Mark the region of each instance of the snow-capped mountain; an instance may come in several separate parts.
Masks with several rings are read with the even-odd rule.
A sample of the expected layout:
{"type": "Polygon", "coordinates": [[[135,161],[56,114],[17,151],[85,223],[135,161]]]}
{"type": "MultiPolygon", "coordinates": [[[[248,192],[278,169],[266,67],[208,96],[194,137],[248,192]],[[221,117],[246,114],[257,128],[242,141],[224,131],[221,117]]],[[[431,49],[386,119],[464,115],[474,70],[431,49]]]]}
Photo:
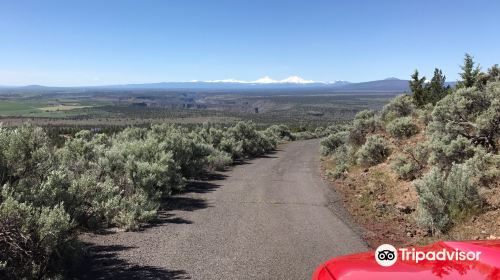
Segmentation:
{"type": "Polygon", "coordinates": [[[315,82],[317,81],[303,79],[302,77],[296,76],[291,76],[287,78],[280,80],[275,80],[268,76],[263,77],[253,81],[247,81],[232,79],[214,80],[206,81],[204,82],[215,83],[235,83],[256,84],[304,84],[323,83],[321,82],[315,82]]]}
{"type": "Polygon", "coordinates": [[[306,80],[298,76],[291,76],[287,78],[277,82],[280,83],[284,83],[301,84],[309,84],[316,83],[320,83],[322,82],[318,82],[311,80],[306,80]]]}
{"type": "Polygon", "coordinates": [[[161,89],[276,89],[281,88],[285,89],[294,88],[339,88],[350,84],[350,82],[339,80],[332,82],[328,82],[309,80],[303,78],[295,75],[284,79],[279,80],[271,78],[270,76],[265,76],[256,80],[247,81],[243,80],[233,79],[208,80],[204,81],[198,80],[193,80],[186,82],[167,82],[147,84],[117,85],[106,86],[110,88],[161,89]]]}

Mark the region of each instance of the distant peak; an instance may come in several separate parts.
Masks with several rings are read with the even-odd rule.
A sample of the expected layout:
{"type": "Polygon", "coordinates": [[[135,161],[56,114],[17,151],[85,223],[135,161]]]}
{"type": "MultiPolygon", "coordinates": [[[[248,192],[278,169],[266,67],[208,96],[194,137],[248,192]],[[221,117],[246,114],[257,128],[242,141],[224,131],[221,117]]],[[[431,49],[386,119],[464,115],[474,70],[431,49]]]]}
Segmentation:
{"type": "Polygon", "coordinates": [[[306,80],[298,76],[291,76],[287,78],[280,81],[278,82],[285,83],[289,83],[302,84],[315,83],[315,81],[310,80],[306,80]]]}
{"type": "Polygon", "coordinates": [[[399,78],[393,77],[389,77],[385,79],[383,80],[401,80],[399,78]]]}
{"type": "Polygon", "coordinates": [[[225,79],[221,80],[213,80],[207,81],[205,82],[214,83],[247,83],[249,82],[233,79],[225,79]]]}
{"type": "Polygon", "coordinates": [[[342,85],[350,84],[351,82],[343,80],[334,80],[336,81],[328,82],[329,84],[342,85]]]}
{"type": "Polygon", "coordinates": [[[291,76],[287,78],[280,80],[276,80],[268,76],[263,77],[253,81],[246,81],[233,79],[213,80],[207,81],[205,82],[218,83],[240,83],[261,84],[278,84],[282,83],[291,84],[306,84],[317,83],[316,81],[303,79],[302,77],[298,76],[291,76]]]}
{"type": "Polygon", "coordinates": [[[273,83],[278,83],[279,81],[273,79],[268,76],[264,76],[266,77],[263,77],[252,82],[250,83],[260,83],[264,84],[273,83]]]}

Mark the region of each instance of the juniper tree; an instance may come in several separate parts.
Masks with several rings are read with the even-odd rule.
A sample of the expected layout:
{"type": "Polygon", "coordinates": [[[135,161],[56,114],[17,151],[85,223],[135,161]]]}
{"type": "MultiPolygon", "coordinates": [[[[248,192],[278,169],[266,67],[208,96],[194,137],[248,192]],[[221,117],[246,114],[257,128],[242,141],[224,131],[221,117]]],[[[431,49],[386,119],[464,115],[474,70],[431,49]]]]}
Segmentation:
{"type": "Polygon", "coordinates": [[[487,84],[491,82],[500,81],[500,69],[497,63],[490,68],[488,69],[487,73],[483,73],[483,72],[480,73],[476,82],[476,88],[477,86],[480,90],[484,90],[487,84]]]}
{"type": "Polygon", "coordinates": [[[420,78],[418,70],[415,70],[414,74],[411,75],[411,79],[409,82],[409,86],[412,93],[412,96],[414,101],[417,106],[423,106],[425,103],[426,88],[425,85],[426,78],[424,76],[420,78]]]}
{"type": "Polygon", "coordinates": [[[434,104],[445,96],[448,90],[448,89],[445,85],[446,76],[443,75],[442,70],[435,68],[433,77],[432,78],[430,82],[427,86],[426,94],[424,100],[425,104],[430,103],[434,104]]]}
{"type": "Polygon", "coordinates": [[[463,73],[459,73],[461,79],[457,84],[457,88],[462,88],[471,87],[475,85],[477,81],[480,74],[480,67],[479,65],[475,66],[476,63],[474,62],[473,58],[470,54],[466,53],[464,59],[464,63],[461,67],[463,73]]]}

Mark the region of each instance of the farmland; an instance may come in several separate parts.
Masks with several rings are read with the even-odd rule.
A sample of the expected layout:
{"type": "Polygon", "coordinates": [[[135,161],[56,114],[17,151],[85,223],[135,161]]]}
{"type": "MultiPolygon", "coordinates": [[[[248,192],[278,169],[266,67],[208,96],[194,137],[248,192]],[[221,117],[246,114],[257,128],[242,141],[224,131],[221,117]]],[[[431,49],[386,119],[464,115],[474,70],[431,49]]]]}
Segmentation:
{"type": "Polygon", "coordinates": [[[162,123],[193,124],[205,122],[222,123],[233,123],[240,120],[250,120],[261,126],[268,126],[275,123],[289,124],[292,128],[327,126],[334,123],[342,123],[351,119],[358,112],[365,109],[379,110],[396,93],[380,92],[363,93],[351,92],[317,92],[313,90],[303,91],[224,91],[217,92],[205,91],[187,92],[183,91],[133,90],[126,91],[112,90],[89,90],[82,92],[71,92],[52,90],[21,92],[10,92],[5,90],[0,92],[0,121],[5,126],[15,126],[28,121],[35,124],[44,126],[81,127],[109,127],[137,125],[141,126],[153,123],[162,123]]]}

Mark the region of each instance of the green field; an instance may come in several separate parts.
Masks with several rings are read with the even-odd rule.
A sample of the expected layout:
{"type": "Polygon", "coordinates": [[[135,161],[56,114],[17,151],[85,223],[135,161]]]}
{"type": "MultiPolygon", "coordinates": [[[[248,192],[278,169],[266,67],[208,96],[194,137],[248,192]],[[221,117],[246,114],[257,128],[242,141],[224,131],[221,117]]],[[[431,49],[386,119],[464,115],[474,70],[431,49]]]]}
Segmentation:
{"type": "Polygon", "coordinates": [[[33,106],[34,104],[28,102],[18,101],[0,101],[0,115],[5,116],[14,116],[19,115],[19,116],[32,114],[33,113],[39,112],[39,111],[36,106],[33,106]]]}
{"type": "Polygon", "coordinates": [[[81,102],[76,102],[73,100],[52,100],[48,99],[36,100],[25,100],[20,99],[16,100],[0,100],[0,116],[5,117],[30,117],[53,118],[64,118],[70,116],[74,116],[81,115],[82,112],[77,109],[91,108],[97,106],[101,106],[109,103],[97,102],[91,102],[87,101],[81,102]]]}
{"type": "Polygon", "coordinates": [[[10,101],[0,101],[0,112],[14,112],[25,111],[35,109],[32,107],[28,104],[22,102],[10,101]]]}

